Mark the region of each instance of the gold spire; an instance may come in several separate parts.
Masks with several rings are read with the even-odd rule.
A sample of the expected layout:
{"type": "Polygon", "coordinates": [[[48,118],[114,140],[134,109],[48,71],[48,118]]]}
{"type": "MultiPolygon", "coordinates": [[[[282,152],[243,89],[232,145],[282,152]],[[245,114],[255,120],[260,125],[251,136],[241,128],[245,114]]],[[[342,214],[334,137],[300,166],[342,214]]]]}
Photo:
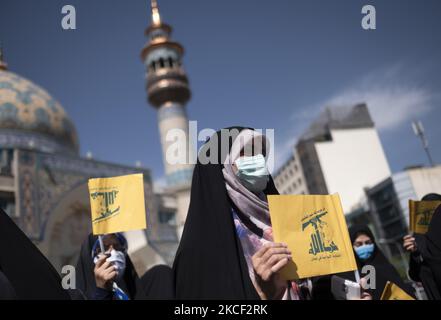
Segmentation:
{"type": "Polygon", "coordinates": [[[161,20],[158,6],[157,1],[158,0],[151,0],[152,19],[152,23],[153,25],[158,26],[161,24],[161,20]]]}
{"type": "Polygon", "coordinates": [[[4,63],[3,56],[3,49],[1,45],[1,42],[0,44],[0,70],[7,70],[7,65],[5,61],[4,63]]]}

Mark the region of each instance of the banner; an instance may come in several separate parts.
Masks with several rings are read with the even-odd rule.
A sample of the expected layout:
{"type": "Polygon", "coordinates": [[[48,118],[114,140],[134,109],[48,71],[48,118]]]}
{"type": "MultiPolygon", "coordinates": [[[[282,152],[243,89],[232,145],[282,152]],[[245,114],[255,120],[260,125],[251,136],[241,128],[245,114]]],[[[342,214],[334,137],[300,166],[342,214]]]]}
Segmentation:
{"type": "Polygon", "coordinates": [[[389,281],[386,284],[384,289],[380,300],[415,300],[414,298],[409,295],[399,287],[393,283],[389,281]]]}
{"type": "Polygon", "coordinates": [[[417,201],[409,200],[409,227],[410,231],[420,234],[424,234],[427,232],[429,224],[432,218],[434,212],[439,205],[441,205],[441,201],[417,201]]]}
{"type": "Polygon", "coordinates": [[[146,228],[146,222],[143,174],[134,174],[130,175],[107,178],[100,178],[90,179],[88,183],[91,208],[92,229],[94,235],[113,233],[146,228]]]}
{"type": "Polygon", "coordinates": [[[287,280],[299,279],[356,270],[357,268],[353,250],[338,193],[331,195],[268,195],[268,201],[273,231],[274,241],[287,243],[292,255],[292,261],[280,271],[282,275],[287,280]]]}

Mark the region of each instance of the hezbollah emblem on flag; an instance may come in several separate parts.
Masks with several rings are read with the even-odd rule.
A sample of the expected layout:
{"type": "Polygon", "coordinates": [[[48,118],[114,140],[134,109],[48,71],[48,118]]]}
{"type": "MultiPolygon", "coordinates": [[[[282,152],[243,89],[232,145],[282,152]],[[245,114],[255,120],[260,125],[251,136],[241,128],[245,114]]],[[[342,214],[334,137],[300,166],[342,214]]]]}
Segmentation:
{"type": "Polygon", "coordinates": [[[441,201],[417,201],[409,200],[409,219],[410,231],[420,234],[425,234],[428,230],[429,225],[433,215],[438,206],[441,205],[441,201]]]}
{"type": "Polygon", "coordinates": [[[92,200],[100,199],[100,204],[98,208],[97,217],[91,222],[94,224],[109,218],[118,214],[121,207],[113,208],[115,203],[115,199],[118,193],[115,189],[110,191],[94,192],[90,194],[92,200]]]}
{"type": "Polygon", "coordinates": [[[332,229],[330,229],[327,223],[323,221],[322,217],[328,214],[325,208],[313,213],[314,214],[308,215],[302,219],[302,231],[309,231],[310,235],[310,248],[308,253],[314,256],[320,253],[332,253],[338,251],[338,246],[334,243],[333,238],[332,229]]]}
{"type": "Polygon", "coordinates": [[[143,174],[133,174],[131,175],[107,178],[97,178],[88,180],[91,209],[91,217],[93,234],[98,235],[146,228],[146,222],[143,174]]]}

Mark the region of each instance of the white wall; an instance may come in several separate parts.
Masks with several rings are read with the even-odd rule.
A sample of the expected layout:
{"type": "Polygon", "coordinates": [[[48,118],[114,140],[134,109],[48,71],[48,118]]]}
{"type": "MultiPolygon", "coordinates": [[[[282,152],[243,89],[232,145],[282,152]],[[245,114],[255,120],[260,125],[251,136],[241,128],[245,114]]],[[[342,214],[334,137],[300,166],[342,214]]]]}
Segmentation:
{"type": "Polygon", "coordinates": [[[315,146],[328,191],[330,194],[338,192],[340,195],[344,212],[349,213],[353,207],[357,204],[364,194],[364,187],[371,187],[390,176],[391,172],[380,141],[377,131],[373,128],[362,128],[358,129],[331,129],[332,141],[322,142],[317,142],[315,146]]]}
{"type": "Polygon", "coordinates": [[[437,166],[432,168],[419,168],[406,170],[409,176],[415,191],[417,199],[412,200],[420,200],[425,195],[429,193],[437,193],[441,194],[441,166],[437,166]]]}
{"type": "Polygon", "coordinates": [[[401,210],[405,219],[407,226],[409,226],[409,208],[408,203],[409,199],[416,200],[420,200],[416,195],[414,187],[412,183],[409,175],[407,171],[403,171],[393,174],[392,177],[393,185],[398,198],[400,204],[401,210]]]}

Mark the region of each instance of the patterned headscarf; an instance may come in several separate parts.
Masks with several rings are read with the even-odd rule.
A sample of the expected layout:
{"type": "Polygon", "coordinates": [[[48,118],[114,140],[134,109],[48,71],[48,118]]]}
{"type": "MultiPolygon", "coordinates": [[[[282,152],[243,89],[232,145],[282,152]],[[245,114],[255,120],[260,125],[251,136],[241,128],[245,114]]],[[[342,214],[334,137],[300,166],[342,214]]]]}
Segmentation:
{"type": "MultiPolygon", "coordinates": [[[[257,151],[264,143],[268,155],[270,146],[267,138],[256,131],[246,129],[241,131],[234,141],[229,154],[225,160],[223,172],[227,191],[230,198],[240,212],[237,212],[233,207],[232,212],[237,234],[240,240],[247,264],[249,275],[254,284],[256,283],[254,271],[252,263],[252,256],[267,243],[273,242],[272,230],[267,200],[266,196],[263,192],[258,195],[247,189],[240,181],[234,172],[232,164],[240,157],[241,150],[248,147],[252,143],[257,151]]],[[[295,282],[287,282],[287,288],[282,299],[288,299],[299,300],[299,288],[295,282]]]]}

